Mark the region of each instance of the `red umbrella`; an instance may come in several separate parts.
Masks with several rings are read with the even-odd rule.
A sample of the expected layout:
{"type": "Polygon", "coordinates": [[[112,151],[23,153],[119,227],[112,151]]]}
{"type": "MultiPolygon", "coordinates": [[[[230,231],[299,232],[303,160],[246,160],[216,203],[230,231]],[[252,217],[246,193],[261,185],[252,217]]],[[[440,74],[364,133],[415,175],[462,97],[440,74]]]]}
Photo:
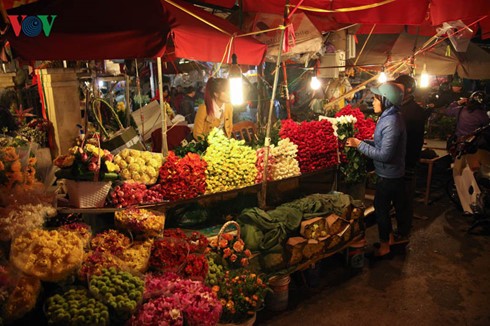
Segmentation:
{"type": "Polygon", "coordinates": [[[201,61],[228,62],[227,50],[237,53],[239,63],[254,65],[262,63],[267,46],[250,37],[231,37],[243,33],[232,24],[201,9],[178,0],[169,1],[165,0],[145,0],[136,4],[132,1],[99,0],[40,0],[40,1],[8,10],[8,14],[14,22],[6,35],[15,54],[25,60],[69,60],[135,58],[145,58],[161,56],[168,52],[175,52],[176,57],[193,59],[201,61]],[[40,28],[38,15],[48,15],[48,21],[51,22],[49,15],[56,15],[50,33],[40,31],[39,35],[32,37],[40,28]],[[25,21],[20,16],[28,16],[25,21]]]}

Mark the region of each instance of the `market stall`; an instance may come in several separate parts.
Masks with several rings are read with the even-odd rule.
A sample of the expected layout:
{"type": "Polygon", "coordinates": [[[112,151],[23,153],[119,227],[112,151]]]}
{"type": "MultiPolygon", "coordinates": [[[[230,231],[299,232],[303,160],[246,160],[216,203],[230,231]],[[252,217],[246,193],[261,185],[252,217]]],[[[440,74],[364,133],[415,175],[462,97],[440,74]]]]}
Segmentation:
{"type": "MultiPolygon", "coordinates": [[[[104,124],[99,122],[101,130],[81,135],[75,144],[55,157],[56,175],[66,192],[63,196],[47,192],[35,177],[35,153],[32,149],[32,139],[5,137],[0,148],[0,185],[3,205],[0,222],[2,247],[0,268],[1,318],[8,323],[27,323],[35,320],[54,325],[78,324],[99,325],[118,324],[143,325],[161,322],[171,325],[253,324],[257,312],[265,305],[277,310],[285,309],[284,302],[265,301],[270,286],[276,288],[274,294],[287,291],[288,275],[346,248],[364,237],[364,199],[337,192],[326,194],[331,188],[320,177],[327,173],[330,184],[338,173],[349,183],[366,183],[366,160],[354,149],[345,147],[345,138],[372,139],[375,123],[358,109],[347,106],[336,112],[335,116],[314,121],[282,120],[273,127],[271,122],[272,106],[271,102],[265,139],[252,144],[227,137],[221,129],[215,128],[202,140],[163,154],[150,152],[123,141],[123,146],[108,148],[102,137],[104,124]],[[322,193],[299,196],[298,185],[307,178],[321,179],[322,193]],[[273,192],[292,185],[295,197],[269,206],[273,192]],[[211,201],[221,203],[234,199],[227,208],[222,204],[218,213],[207,205],[211,201]],[[251,204],[241,208],[246,194],[252,196],[251,204]],[[98,226],[90,225],[95,216],[98,226]]],[[[229,63],[229,54],[236,53],[242,63],[262,63],[266,47],[256,41],[236,36],[236,28],[220,31],[227,23],[175,0],[146,2],[157,20],[165,21],[163,26],[150,21],[147,28],[160,30],[143,49],[121,47],[121,52],[93,52],[97,56],[159,57],[172,48],[175,56],[229,63]],[[195,42],[200,27],[219,45],[200,52],[205,41],[195,42]],[[192,23],[185,26],[186,18],[191,11],[192,23]]],[[[38,47],[40,58],[63,59],[87,58],[91,55],[88,45],[78,57],[71,42],[58,54],[47,42],[46,48],[38,47]]],[[[60,1],[40,1],[26,7],[36,12],[43,4],[45,9],[80,10],[88,4],[77,1],[73,7],[62,6],[60,1]]],[[[275,95],[283,47],[278,46],[272,99],[275,95]]],[[[11,47],[21,54],[24,45],[37,41],[21,37],[11,47]]],[[[53,28],[53,47],[67,36],[53,28]]],[[[290,36],[282,27],[278,45],[290,36]]],[[[355,18],[338,13],[340,20],[348,21],[355,18]]],[[[104,23],[92,31],[106,33],[104,23]]],[[[54,12],[60,19],[71,11],[54,12]]],[[[264,10],[269,10],[276,2],[264,3],[264,10]]],[[[35,58],[26,48],[21,56],[35,58]]],[[[245,8],[250,8],[251,2],[244,1],[245,8]]],[[[20,7],[9,13],[22,13],[20,7]]],[[[167,134],[164,118],[162,132],[167,134]]],[[[161,60],[157,71],[161,74],[161,60]]]]}

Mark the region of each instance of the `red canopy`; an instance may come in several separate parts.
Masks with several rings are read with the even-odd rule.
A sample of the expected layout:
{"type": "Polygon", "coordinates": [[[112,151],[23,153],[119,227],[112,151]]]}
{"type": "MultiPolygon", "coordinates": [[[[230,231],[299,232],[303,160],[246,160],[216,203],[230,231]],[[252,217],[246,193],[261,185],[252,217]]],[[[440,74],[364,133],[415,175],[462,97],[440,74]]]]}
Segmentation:
{"type": "MultiPolygon", "coordinates": [[[[377,4],[381,5],[366,9],[331,13],[323,13],[310,10],[305,10],[313,23],[323,32],[343,26],[338,24],[352,24],[356,23],[386,25],[427,25],[438,26],[444,22],[456,20],[474,21],[486,15],[490,15],[490,0],[397,0],[384,4],[385,0],[337,0],[333,1],[317,0],[303,0],[300,6],[326,10],[336,10],[377,4]],[[333,20],[337,25],[332,24],[333,20]]],[[[260,12],[282,14],[284,10],[285,0],[242,0],[243,12],[260,12]]],[[[490,38],[490,16],[479,23],[482,30],[482,38],[490,38]]],[[[291,7],[297,4],[302,0],[290,0],[291,7]]],[[[215,3],[215,0],[202,0],[200,2],[215,3]]],[[[387,30],[391,32],[395,29],[391,27],[387,30]]],[[[230,3],[226,2],[230,8],[230,3]]]]}
{"type": "MultiPolygon", "coordinates": [[[[138,2],[119,0],[75,0],[71,1],[57,0],[40,0],[40,1],[8,10],[8,15],[58,15],[53,23],[51,32],[48,37],[43,33],[35,37],[26,36],[22,31],[16,36],[12,27],[8,29],[6,36],[15,54],[26,60],[73,60],[96,59],[139,58],[156,57],[175,50],[175,56],[203,61],[221,62],[223,58],[227,59],[225,52],[233,35],[243,33],[230,23],[201,9],[177,0],[172,1],[188,11],[227,32],[223,33],[178,8],[164,0],[147,0],[138,2]],[[173,45],[169,47],[168,37],[170,34],[173,45]]],[[[256,65],[262,63],[267,46],[250,37],[241,37],[231,42],[231,50],[238,55],[238,63],[256,65]]]]}

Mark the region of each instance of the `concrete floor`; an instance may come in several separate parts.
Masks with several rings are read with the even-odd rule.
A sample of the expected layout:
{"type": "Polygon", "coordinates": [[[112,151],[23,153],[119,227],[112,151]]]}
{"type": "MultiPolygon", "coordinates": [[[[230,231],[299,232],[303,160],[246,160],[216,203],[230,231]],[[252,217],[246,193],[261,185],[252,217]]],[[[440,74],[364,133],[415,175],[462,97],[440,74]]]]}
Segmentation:
{"type": "MultiPolygon", "coordinates": [[[[410,244],[405,252],[397,254],[392,260],[377,262],[373,265],[366,262],[361,271],[355,271],[344,266],[344,257],[339,255],[325,260],[314,269],[304,274],[311,286],[304,285],[301,275],[294,275],[290,286],[288,310],[281,312],[271,312],[266,309],[258,313],[256,325],[403,325],[490,325],[490,236],[470,235],[465,232],[470,223],[469,218],[464,218],[442,192],[441,198],[429,206],[425,206],[419,201],[416,205],[416,214],[427,218],[414,220],[414,228],[410,244]]],[[[367,237],[369,242],[377,241],[377,227],[373,226],[367,229],[367,237]]]]}

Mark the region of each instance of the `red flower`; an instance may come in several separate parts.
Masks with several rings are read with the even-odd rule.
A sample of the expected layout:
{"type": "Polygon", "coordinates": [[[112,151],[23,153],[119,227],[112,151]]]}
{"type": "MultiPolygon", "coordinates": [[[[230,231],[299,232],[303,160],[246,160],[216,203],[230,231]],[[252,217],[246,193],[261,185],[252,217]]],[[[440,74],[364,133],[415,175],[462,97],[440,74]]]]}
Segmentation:
{"type": "Polygon", "coordinates": [[[224,254],[223,257],[226,258],[230,257],[232,254],[232,252],[230,248],[225,248],[223,251],[224,254]]]}

